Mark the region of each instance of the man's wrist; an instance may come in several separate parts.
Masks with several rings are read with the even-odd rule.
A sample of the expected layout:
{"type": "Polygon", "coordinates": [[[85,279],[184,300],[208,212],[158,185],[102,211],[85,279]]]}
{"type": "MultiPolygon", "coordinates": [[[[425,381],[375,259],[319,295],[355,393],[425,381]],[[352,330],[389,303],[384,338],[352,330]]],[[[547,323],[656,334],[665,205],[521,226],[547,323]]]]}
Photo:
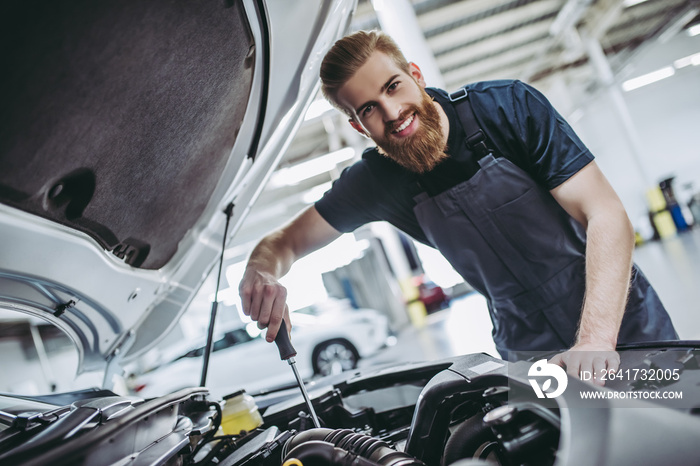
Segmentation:
{"type": "Polygon", "coordinates": [[[584,336],[577,338],[574,347],[583,347],[598,350],[615,350],[616,346],[616,342],[614,342],[608,339],[604,339],[587,337],[584,336]]]}
{"type": "Polygon", "coordinates": [[[274,271],[274,267],[270,267],[270,265],[266,263],[262,262],[249,261],[245,267],[244,274],[250,272],[262,275],[268,275],[272,277],[277,277],[274,271]]]}

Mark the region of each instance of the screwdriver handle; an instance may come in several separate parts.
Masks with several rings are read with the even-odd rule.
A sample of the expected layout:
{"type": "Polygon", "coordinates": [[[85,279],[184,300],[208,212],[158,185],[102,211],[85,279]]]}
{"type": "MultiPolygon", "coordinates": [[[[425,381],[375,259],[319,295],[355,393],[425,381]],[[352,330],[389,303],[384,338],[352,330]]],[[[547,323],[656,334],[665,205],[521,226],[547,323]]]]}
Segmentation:
{"type": "Polygon", "coordinates": [[[290,340],[285,321],[283,319],[277,334],[275,338],[275,342],[277,346],[282,360],[287,360],[292,357],[296,356],[297,353],[292,344],[290,340]]]}

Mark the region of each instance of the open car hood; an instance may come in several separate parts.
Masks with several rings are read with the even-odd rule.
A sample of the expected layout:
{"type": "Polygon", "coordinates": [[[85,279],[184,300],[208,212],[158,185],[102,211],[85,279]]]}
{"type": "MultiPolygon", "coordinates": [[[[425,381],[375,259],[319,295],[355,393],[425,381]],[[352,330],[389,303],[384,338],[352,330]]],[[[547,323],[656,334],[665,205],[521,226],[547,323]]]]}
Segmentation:
{"type": "Polygon", "coordinates": [[[220,254],[228,204],[234,204],[228,235],[234,235],[290,141],[318,87],[318,69],[326,50],[347,30],[356,0],[312,1],[203,1],[181,0],[87,2],[78,0],[25,2],[13,0],[2,5],[3,66],[0,123],[0,310],[24,312],[59,326],[78,345],[79,371],[106,370],[106,381],[119,364],[134,359],[158,342],[176,323],[220,254]]]}

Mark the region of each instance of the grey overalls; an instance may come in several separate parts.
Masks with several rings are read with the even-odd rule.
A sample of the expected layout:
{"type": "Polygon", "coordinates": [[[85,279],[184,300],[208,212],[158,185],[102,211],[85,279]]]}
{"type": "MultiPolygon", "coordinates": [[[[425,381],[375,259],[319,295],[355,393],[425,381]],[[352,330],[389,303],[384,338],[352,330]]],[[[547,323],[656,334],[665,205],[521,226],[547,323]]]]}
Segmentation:
{"type": "MultiPolygon", "coordinates": [[[[585,230],[556,201],[546,189],[540,186],[526,173],[504,157],[496,157],[485,147],[483,134],[477,124],[464,90],[450,96],[468,137],[462,150],[472,150],[479,146],[489,153],[478,160],[481,168],[473,177],[431,198],[425,192],[418,195],[414,212],[429,241],[442,253],[469,284],[486,297],[494,327],[493,337],[498,350],[505,359],[510,351],[548,351],[570,348],[574,343],[585,291],[585,230]]],[[[636,265],[633,269],[630,295],[617,343],[678,339],[668,315],[654,290],[636,265]]]]}

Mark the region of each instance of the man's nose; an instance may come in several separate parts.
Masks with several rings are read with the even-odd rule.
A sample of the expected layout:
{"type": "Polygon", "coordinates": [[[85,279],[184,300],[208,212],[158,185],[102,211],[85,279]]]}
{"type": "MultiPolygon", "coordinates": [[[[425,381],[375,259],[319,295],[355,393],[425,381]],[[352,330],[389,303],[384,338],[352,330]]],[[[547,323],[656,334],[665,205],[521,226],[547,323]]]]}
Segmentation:
{"type": "Polygon", "coordinates": [[[387,100],[381,103],[385,123],[396,121],[400,117],[402,109],[401,105],[396,102],[394,102],[387,100]]]}

